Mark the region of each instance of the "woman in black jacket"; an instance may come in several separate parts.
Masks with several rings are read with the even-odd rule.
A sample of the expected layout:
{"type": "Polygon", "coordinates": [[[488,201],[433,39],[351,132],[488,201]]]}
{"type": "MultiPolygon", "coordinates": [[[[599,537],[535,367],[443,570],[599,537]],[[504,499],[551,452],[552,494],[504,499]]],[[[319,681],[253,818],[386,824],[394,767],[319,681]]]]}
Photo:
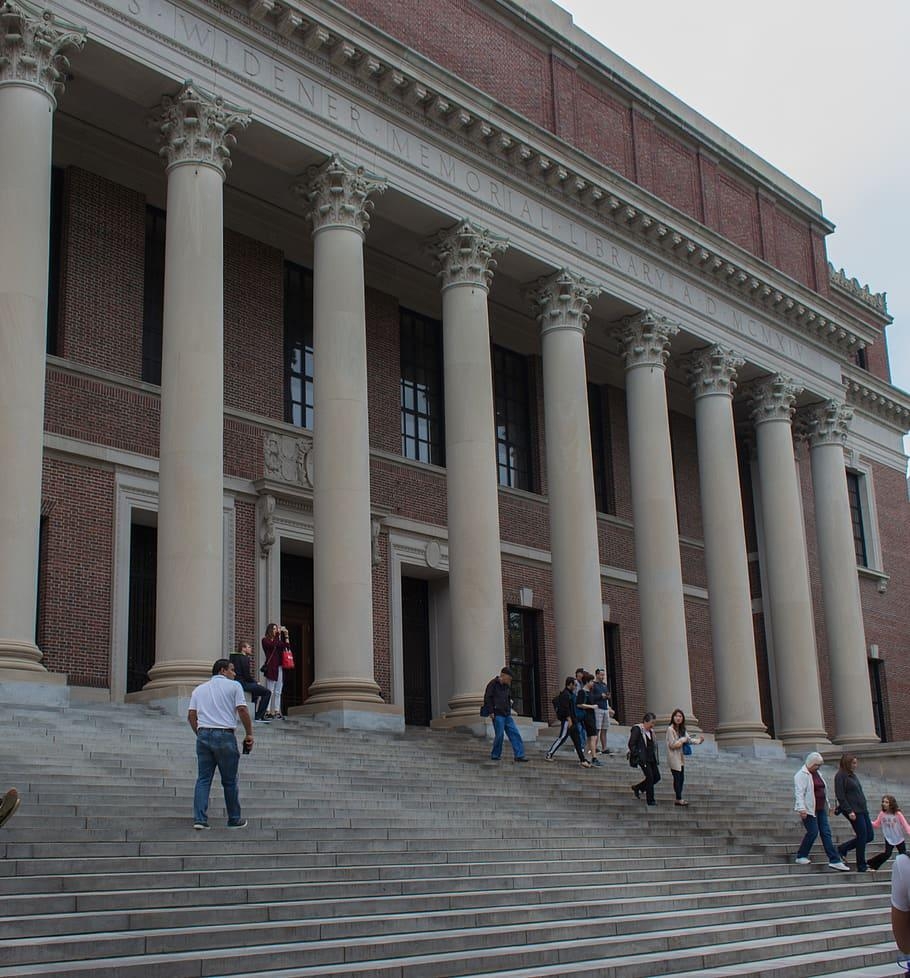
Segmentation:
{"type": "Polygon", "coordinates": [[[628,744],[630,765],[640,767],[644,779],[631,788],[638,800],[644,791],[648,806],[655,806],[654,786],[660,779],[657,746],[653,732],[653,728],[656,717],[654,713],[649,712],[644,715],[642,722],[632,727],[628,744]]]}
{"type": "Polygon", "coordinates": [[[835,792],[839,814],[845,816],[849,821],[854,833],[854,838],[838,846],[838,850],[843,860],[851,849],[856,849],[856,868],[858,872],[867,872],[867,867],[865,852],[866,846],[873,841],[874,833],[868,811],[868,807],[862,787],[855,773],[859,760],[854,754],[846,753],[841,756],[839,767],[835,777],[835,792]]]}
{"type": "Polygon", "coordinates": [[[571,676],[566,678],[564,688],[552,702],[561,725],[559,734],[546,753],[545,760],[550,761],[555,760],[555,755],[567,738],[571,738],[580,762],[585,767],[592,767],[583,754],[581,743],[578,724],[575,717],[576,709],[576,700],[574,691],[575,683],[575,678],[571,676]]]}

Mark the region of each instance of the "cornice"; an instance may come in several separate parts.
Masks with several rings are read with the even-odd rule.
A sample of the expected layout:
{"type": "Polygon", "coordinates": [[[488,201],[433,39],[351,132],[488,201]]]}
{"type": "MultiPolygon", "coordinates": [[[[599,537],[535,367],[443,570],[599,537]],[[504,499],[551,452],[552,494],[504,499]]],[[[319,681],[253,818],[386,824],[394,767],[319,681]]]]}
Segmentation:
{"type": "Polygon", "coordinates": [[[845,366],[842,371],[845,386],[847,403],[866,413],[870,414],[903,433],[910,430],[910,395],[858,368],[845,366]]]}
{"type": "MultiPolygon", "coordinates": [[[[366,89],[488,160],[496,161],[557,199],[601,220],[628,241],[640,243],[695,272],[809,338],[846,355],[875,342],[876,331],[856,317],[849,325],[833,304],[637,186],[599,163],[461,80],[453,78],[439,66],[332,3],[316,12],[292,0],[234,0],[236,10],[244,10],[253,28],[284,41],[283,48],[301,46],[307,53],[328,62],[334,74],[347,76],[361,90],[366,89]]],[[[202,6],[221,12],[226,8],[219,0],[199,0],[202,6]]]]}
{"type": "Polygon", "coordinates": [[[893,321],[888,312],[887,305],[887,296],[885,292],[873,293],[868,286],[861,284],[857,278],[848,276],[843,268],[836,270],[832,263],[828,261],[829,279],[832,286],[846,293],[853,299],[868,306],[885,318],[890,322],[893,321]]]}

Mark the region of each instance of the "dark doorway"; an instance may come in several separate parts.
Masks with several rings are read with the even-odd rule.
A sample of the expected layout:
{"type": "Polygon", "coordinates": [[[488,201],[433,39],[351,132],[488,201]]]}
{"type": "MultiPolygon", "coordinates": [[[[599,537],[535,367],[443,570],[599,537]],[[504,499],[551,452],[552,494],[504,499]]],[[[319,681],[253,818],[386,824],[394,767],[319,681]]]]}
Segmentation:
{"type": "MultiPolygon", "coordinates": [[[[314,679],[314,649],[313,562],[309,557],[283,552],[281,556],[281,623],[288,628],[290,642],[295,661],[295,670],[285,670],[281,711],[286,714],[289,708],[301,705],[305,702],[314,679]]],[[[279,709],[277,704],[270,709],[279,709]]]]}
{"type": "Polygon", "coordinates": [[[126,693],[132,693],[141,690],[148,681],[148,673],[155,661],[156,576],[157,570],[157,527],[132,523],[130,545],[130,571],[127,658],[127,678],[126,693]]]}
{"type": "Polygon", "coordinates": [[[513,674],[511,689],[515,713],[522,716],[528,716],[537,721],[542,719],[541,708],[539,662],[539,612],[508,607],[508,646],[509,664],[513,674]]]}
{"type": "Polygon", "coordinates": [[[886,718],[886,690],[885,685],[884,662],[880,659],[868,659],[868,664],[875,729],[876,734],[882,742],[887,742],[888,738],[886,718]]]}
{"type": "Polygon", "coordinates": [[[625,723],[623,700],[619,624],[604,622],[604,641],[606,660],[606,668],[607,682],[610,693],[610,704],[616,714],[614,722],[625,723]]]}
{"type": "Polygon", "coordinates": [[[430,676],[429,588],[426,580],[403,577],[401,583],[403,659],[402,663],[405,724],[428,727],[432,718],[432,706],[430,676]]]}

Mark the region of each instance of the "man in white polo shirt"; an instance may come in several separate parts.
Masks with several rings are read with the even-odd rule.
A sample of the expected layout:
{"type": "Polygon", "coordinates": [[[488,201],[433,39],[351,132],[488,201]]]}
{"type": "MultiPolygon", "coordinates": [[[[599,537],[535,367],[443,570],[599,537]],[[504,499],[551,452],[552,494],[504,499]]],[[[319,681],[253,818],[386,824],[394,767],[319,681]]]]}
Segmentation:
{"type": "Polygon", "coordinates": [[[910,856],[903,854],[899,854],[895,862],[892,872],[892,887],[891,904],[892,928],[895,940],[900,950],[906,954],[910,953],[910,856]]]}
{"type": "Polygon", "coordinates": [[[246,753],[252,748],[253,740],[251,721],[242,686],[235,681],[235,669],[229,659],[218,659],[212,667],[212,679],[196,688],[192,693],[188,711],[188,721],[196,736],[196,748],[198,773],[194,796],[194,830],[208,830],[207,810],[212,780],[216,766],[220,773],[228,818],[227,828],[243,828],[249,823],[241,817],[237,778],[239,755],[235,733],[237,718],[242,722],[246,735],[244,741],[246,753]]]}

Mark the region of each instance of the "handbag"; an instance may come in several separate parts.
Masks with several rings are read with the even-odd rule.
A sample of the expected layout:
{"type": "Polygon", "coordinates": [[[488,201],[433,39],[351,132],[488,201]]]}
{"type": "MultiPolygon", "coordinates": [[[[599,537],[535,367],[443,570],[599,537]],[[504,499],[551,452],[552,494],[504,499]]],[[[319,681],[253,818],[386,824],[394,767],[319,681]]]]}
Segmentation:
{"type": "Polygon", "coordinates": [[[682,751],[683,755],[690,756],[693,754],[693,751],[691,743],[687,741],[682,745],[682,751]]]}
{"type": "Polygon", "coordinates": [[[295,667],[294,659],[292,651],[288,648],[285,648],[282,653],[281,665],[283,669],[294,669],[295,667]]]}

